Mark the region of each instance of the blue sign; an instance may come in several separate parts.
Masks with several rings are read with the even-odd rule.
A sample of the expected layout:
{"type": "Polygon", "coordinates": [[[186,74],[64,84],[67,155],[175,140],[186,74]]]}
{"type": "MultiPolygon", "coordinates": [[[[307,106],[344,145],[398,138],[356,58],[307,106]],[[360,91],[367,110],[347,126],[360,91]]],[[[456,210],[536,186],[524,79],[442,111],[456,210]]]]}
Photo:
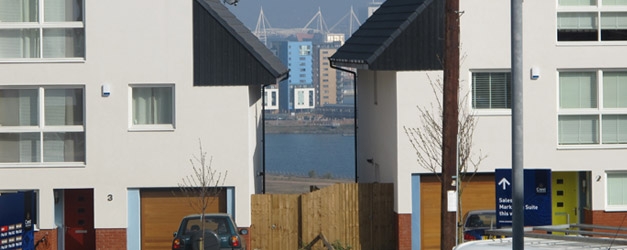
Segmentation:
{"type": "Polygon", "coordinates": [[[34,250],[34,222],[36,221],[35,198],[34,192],[28,191],[29,192],[5,193],[0,196],[0,250],[11,250],[15,249],[26,250],[34,250]]]}
{"type": "MultiPolygon", "coordinates": [[[[551,183],[551,169],[524,169],[524,226],[531,226],[552,225],[551,183]]],[[[512,178],[511,169],[495,169],[496,198],[497,227],[512,227],[512,178]]]]}

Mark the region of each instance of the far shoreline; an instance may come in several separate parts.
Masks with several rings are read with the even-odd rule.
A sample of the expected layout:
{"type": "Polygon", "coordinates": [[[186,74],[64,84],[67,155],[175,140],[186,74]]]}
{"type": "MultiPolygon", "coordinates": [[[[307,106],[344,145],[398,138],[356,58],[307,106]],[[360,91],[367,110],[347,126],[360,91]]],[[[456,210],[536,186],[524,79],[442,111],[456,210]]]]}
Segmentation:
{"type": "Polygon", "coordinates": [[[354,136],[355,130],[354,121],[351,119],[342,119],[344,120],[320,121],[287,120],[271,120],[265,122],[265,133],[272,134],[339,134],[349,136],[354,136]]]}

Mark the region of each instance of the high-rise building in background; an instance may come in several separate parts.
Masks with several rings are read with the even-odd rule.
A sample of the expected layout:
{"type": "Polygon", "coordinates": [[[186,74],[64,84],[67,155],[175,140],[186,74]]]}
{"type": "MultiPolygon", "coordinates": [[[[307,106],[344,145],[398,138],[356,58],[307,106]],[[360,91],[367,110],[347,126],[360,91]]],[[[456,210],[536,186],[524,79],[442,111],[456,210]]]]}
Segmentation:
{"type": "Polygon", "coordinates": [[[367,16],[368,18],[381,6],[382,2],[374,2],[374,1],[368,5],[367,10],[367,16]]]}
{"type": "Polygon", "coordinates": [[[318,59],[317,62],[318,70],[317,74],[318,78],[317,86],[319,91],[318,94],[319,97],[318,106],[322,107],[326,105],[333,104],[337,104],[339,99],[338,92],[337,75],[335,69],[331,68],[329,62],[327,58],[334,54],[337,49],[333,44],[325,44],[319,46],[316,54],[318,59]]]}
{"type": "MultiPolygon", "coordinates": [[[[317,24],[315,28],[306,27],[301,29],[260,28],[264,27],[271,27],[261,10],[259,19],[264,22],[258,23],[254,34],[274,52],[289,69],[289,77],[277,85],[266,86],[264,95],[265,99],[264,105],[265,110],[274,113],[312,112],[327,113],[327,109],[336,110],[336,105],[354,105],[354,89],[352,75],[332,68],[328,60],[344,42],[350,33],[340,32],[331,32],[327,29],[320,10],[308,24],[317,24]],[[325,111],[317,110],[324,107],[325,111]]],[[[351,8],[346,22],[360,24],[351,8]]],[[[339,21],[334,27],[341,24],[339,21]]]]}
{"type": "Polygon", "coordinates": [[[315,92],[313,82],[313,46],[311,41],[284,41],[279,43],[278,55],[281,61],[288,66],[290,74],[289,78],[279,83],[279,110],[282,112],[289,112],[313,109],[315,106],[315,92]]]}

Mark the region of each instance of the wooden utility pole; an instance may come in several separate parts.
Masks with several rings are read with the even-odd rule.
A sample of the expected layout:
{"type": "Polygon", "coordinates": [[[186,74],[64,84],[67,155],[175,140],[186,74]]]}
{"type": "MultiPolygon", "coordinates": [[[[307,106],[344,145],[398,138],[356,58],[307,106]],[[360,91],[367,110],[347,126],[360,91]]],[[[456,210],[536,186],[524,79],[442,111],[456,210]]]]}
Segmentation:
{"type": "Polygon", "coordinates": [[[445,6],[444,65],[443,112],[442,166],[441,209],[441,249],[451,249],[455,246],[457,222],[456,221],[456,212],[451,212],[447,211],[448,203],[448,191],[454,191],[457,189],[453,185],[453,176],[457,176],[457,146],[458,124],[458,104],[460,52],[459,51],[459,0],[445,0],[445,6]]]}

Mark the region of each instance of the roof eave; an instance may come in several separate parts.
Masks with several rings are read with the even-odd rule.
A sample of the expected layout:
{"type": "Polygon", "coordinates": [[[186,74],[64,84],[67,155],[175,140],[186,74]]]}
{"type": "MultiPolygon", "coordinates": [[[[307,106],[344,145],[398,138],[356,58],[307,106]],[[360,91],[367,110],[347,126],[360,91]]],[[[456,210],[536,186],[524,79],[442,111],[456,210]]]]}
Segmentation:
{"type": "MultiPolygon", "coordinates": [[[[258,52],[254,47],[249,44],[247,40],[224,19],[211,7],[209,3],[203,0],[196,0],[202,7],[220,23],[220,25],[229,31],[230,34],[243,46],[247,49],[250,53],[271,75],[277,79],[277,83],[287,77],[288,73],[288,69],[283,65],[279,62],[283,67],[280,69],[275,68],[268,60],[273,60],[265,57],[258,52]]],[[[240,21],[236,17],[235,20],[240,21]]],[[[278,61],[278,57],[274,59],[278,61]]]]}
{"type": "Polygon", "coordinates": [[[334,67],[343,67],[361,69],[368,69],[370,68],[368,63],[363,60],[349,59],[345,59],[329,58],[330,64],[334,67]]]}

